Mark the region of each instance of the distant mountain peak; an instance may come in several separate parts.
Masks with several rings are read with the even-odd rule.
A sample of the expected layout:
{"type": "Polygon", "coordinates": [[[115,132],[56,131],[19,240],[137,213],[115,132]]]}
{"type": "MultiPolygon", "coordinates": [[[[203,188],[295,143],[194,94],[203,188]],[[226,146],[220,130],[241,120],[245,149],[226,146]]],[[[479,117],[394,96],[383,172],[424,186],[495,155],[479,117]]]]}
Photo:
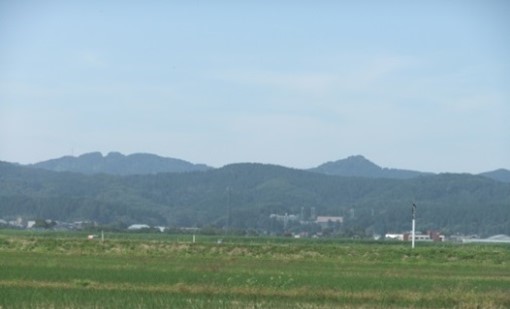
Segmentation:
{"type": "Polygon", "coordinates": [[[370,166],[373,168],[381,169],[381,167],[371,161],[362,155],[352,155],[354,156],[350,156],[345,159],[343,159],[335,161],[336,163],[341,164],[357,164],[361,165],[370,166]]]}
{"type": "Polygon", "coordinates": [[[168,173],[177,173],[207,170],[211,168],[202,164],[194,164],[183,160],[158,156],[153,154],[137,153],[128,155],[124,155],[119,152],[110,152],[104,157],[101,152],[91,152],[80,155],[79,157],[67,156],[60,158],[41,162],[31,165],[33,167],[62,172],[60,171],[74,172],[86,174],[95,174],[99,173],[119,175],[145,174],[168,173]]]}
{"type": "Polygon", "coordinates": [[[370,161],[363,156],[363,155],[352,155],[343,160],[357,160],[370,161]]]}
{"type": "Polygon", "coordinates": [[[405,170],[383,168],[374,163],[361,155],[354,155],[340,160],[325,163],[315,168],[310,169],[310,171],[331,175],[351,177],[384,178],[407,179],[416,177],[425,174],[421,172],[405,170]]]}
{"type": "Polygon", "coordinates": [[[106,157],[113,158],[121,158],[126,156],[119,152],[109,152],[106,156],[106,157]]]}
{"type": "MultiPolygon", "coordinates": [[[[78,158],[94,159],[101,158],[103,157],[101,152],[88,152],[90,153],[85,153],[77,157],[78,158]]],[[[69,158],[75,158],[72,156],[65,156],[69,158]]]]}

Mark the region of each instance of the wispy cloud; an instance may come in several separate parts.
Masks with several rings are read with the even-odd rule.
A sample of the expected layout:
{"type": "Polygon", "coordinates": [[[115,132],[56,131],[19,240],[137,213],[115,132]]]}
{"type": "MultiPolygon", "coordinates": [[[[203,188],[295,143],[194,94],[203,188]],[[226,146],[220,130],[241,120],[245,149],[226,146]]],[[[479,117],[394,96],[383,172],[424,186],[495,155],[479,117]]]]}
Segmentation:
{"type": "MultiPolygon", "coordinates": [[[[313,96],[322,96],[329,95],[340,90],[359,91],[367,91],[369,87],[385,81],[393,75],[416,65],[416,59],[407,56],[393,55],[344,55],[328,60],[334,63],[328,68],[321,70],[306,69],[283,70],[256,68],[241,68],[217,71],[210,74],[211,79],[238,85],[257,87],[264,87],[313,96]]],[[[303,59],[306,63],[309,59],[303,59]]]]}
{"type": "Polygon", "coordinates": [[[269,70],[248,70],[228,70],[215,73],[212,77],[213,79],[233,84],[254,87],[272,88],[278,90],[295,92],[296,93],[303,93],[311,95],[325,95],[337,82],[337,77],[333,75],[325,73],[310,73],[300,72],[294,73],[269,70]]]}
{"type": "Polygon", "coordinates": [[[77,55],[78,61],[88,67],[96,69],[103,69],[108,67],[108,64],[103,54],[97,51],[87,50],[82,50],[77,53],[77,55]]]}

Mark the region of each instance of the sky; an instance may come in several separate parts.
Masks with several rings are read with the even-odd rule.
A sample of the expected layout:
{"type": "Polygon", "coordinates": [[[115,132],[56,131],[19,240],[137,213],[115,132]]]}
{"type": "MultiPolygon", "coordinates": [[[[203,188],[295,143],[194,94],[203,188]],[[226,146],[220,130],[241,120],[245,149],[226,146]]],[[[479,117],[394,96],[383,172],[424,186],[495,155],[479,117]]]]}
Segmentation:
{"type": "Polygon", "coordinates": [[[217,167],[236,162],[260,162],[307,169],[359,153],[380,166],[434,172],[461,172],[476,173],[502,168],[510,169],[510,11],[510,2],[505,0],[357,1],[296,0],[256,1],[213,0],[163,1],[60,1],[0,0],[0,160],[27,164],[64,156],[94,152],[151,153],[217,167]]]}

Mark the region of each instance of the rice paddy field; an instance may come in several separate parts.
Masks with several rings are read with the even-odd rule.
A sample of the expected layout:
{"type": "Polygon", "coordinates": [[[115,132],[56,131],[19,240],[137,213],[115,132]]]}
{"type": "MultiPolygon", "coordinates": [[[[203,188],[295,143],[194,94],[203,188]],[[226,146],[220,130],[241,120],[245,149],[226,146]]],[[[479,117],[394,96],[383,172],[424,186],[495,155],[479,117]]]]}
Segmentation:
{"type": "Polygon", "coordinates": [[[198,236],[193,244],[191,235],[177,236],[161,235],[107,234],[105,240],[87,240],[84,234],[31,234],[0,231],[0,308],[430,308],[510,308],[510,247],[506,245],[478,245],[418,244],[414,250],[404,243],[303,240],[271,238],[225,238],[220,244],[217,237],[198,236]]]}

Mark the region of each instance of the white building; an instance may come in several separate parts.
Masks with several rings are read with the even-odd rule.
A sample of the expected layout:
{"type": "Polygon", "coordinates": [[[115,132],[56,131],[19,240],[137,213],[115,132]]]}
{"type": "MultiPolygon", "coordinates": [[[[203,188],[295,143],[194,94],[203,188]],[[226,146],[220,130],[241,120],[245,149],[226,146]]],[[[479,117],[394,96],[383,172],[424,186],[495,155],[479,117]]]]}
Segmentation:
{"type": "Polygon", "coordinates": [[[334,223],[342,224],[343,222],[343,217],[329,216],[317,216],[315,223],[319,224],[322,227],[327,227],[331,224],[336,224],[334,223]]]}
{"type": "MultiPolygon", "coordinates": [[[[426,234],[419,233],[415,233],[415,241],[443,241],[445,240],[445,236],[435,231],[430,231],[426,234]]],[[[385,239],[404,241],[411,241],[412,235],[412,233],[408,232],[406,233],[401,234],[395,233],[389,233],[385,234],[385,239]]]]}
{"type": "Polygon", "coordinates": [[[396,240],[398,240],[403,241],[404,239],[404,235],[402,234],[388,233],[386,234],[385,235],[385,239],[396,240]]]}

